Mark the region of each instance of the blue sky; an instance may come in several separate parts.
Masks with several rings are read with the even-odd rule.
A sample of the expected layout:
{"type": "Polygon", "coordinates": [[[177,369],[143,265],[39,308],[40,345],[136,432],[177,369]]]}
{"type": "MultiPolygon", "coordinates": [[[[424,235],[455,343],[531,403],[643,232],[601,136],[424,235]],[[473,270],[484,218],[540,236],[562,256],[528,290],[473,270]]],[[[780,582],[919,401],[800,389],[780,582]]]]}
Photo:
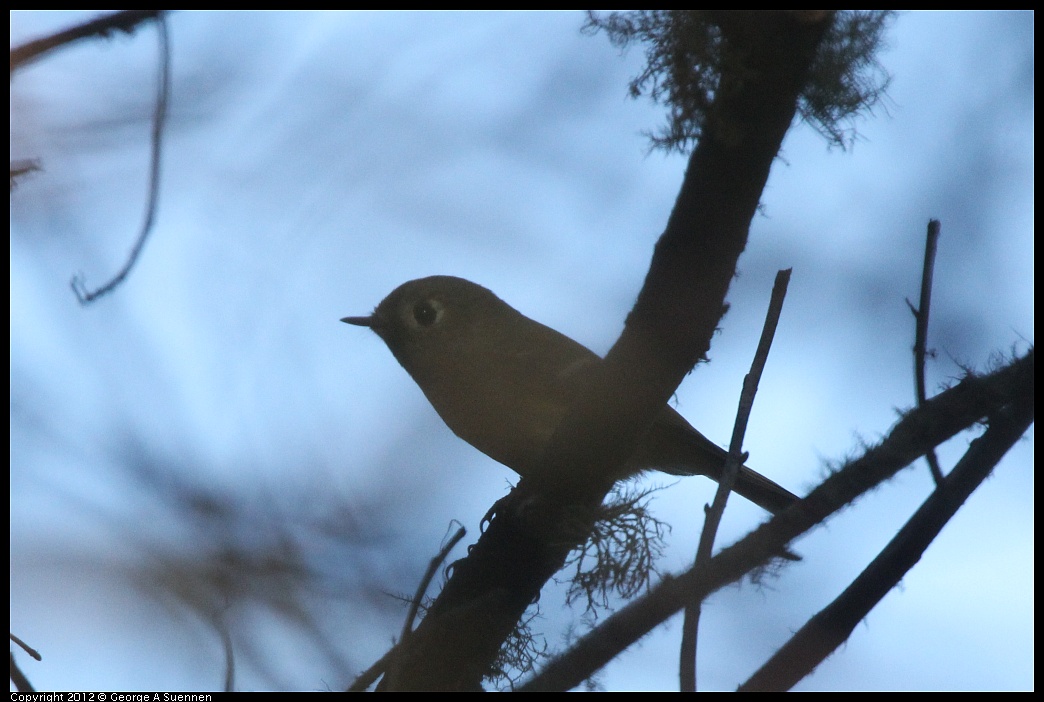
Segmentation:
{"type": "MultiPolygon", "coordinates": [[[[481,517],[515,476],[453,436],[374,334],[337,322],[344,315],[366,313],[396,285],[439,272],[478,281],[523,312],[604,353],[619,333],[681,182],[685,158],[649,152],[641,132],[661,125],[661,108],[625,97],[627,82],[642,66],[640,49],[622,55],[602,37],[581,37],[578,13],[180,13],[172,14],[173,88],[157,224],[136,269],[116,293],[82,309],[67,285],[77,271],[97,286],[121,266],[142,215],[157,53],[155,30],[69,48],[17,73],[11,85],[11,158],[39,158],[44,170],[20,183],[11,198],[11,628],[45,655],[22,666],[40,690],[221,689],[224,661],[214,620],[227,624],[237,656],[237,689],[339,689],[383,652],[401,627],[402,606],[385,593],[411,592],[453,519],[466,525],[472,543],[481,517]],[[219,554],[263,553],[275,547],[294,554],[307,579],[240,562],[237,599],[212,588],[219,554]]],[[[917,297],[926,220],[943,220],[933,299],[929,392],[1033,341],[1033,13],[902,13],[880,58],[893,77],[888,99],[859,128],[853,149],[833,150],[808,126],[794,126],[773,169],[712,355],[677,391],[677,409],[710,437],[725,444],[777,268],[794,267],[794,278],[746,437],[751,465],[802,495],[837,461],[884,434],[912,400],[912,319],[903,299],[917,297]]],[[[944,530],[909,576],[800,689],[1029,689],[1033,687],[1033,430],[944,530]]],[[[794,545],[805,560],[758,585],[747,582],[714,595],[704,613],[700,687],[731,690],[860,571],[931,491],[927,469],[919,464],[794,545]]],[[[672,619],[598,674],[606,689],[675,689],[679,622],[672,619]]],[[[671,485],[655,501],[656,513],[673,525],[664,572],[689,563],[713,483],[697,478],[673,482],[652,474],[643,483],[671,485]]],[[[12,12],[11,44],[85,20],[91,13],[12,12]]],[[[548,589],[537,628],[558,648],[572,615],[548,589]]],[[[763,518],[759,510],[735,498],[723,526],[722,543],[737,539],[763,518]]],[[[940,453],[946,467],[960,456],[972,435],[958,437],[940,453]]]]}

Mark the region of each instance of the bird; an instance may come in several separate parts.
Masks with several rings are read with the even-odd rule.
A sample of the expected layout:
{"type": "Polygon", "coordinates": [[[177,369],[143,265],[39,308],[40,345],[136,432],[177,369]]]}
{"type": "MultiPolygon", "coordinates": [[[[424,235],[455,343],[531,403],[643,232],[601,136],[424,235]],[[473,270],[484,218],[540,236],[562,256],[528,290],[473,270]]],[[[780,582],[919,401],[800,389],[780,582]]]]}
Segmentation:
{"type": "MultiPolygon", "coordinates": [[[[373,330],[412,378],[448,427],[460,438],[524,478],[541,470],[547,446],[570,404],[579,378],[602,358],[578,342],[520,313],[485,287],[459,277],[438,275],[405,282],[385,297],[369,316],[346,316],[339,321],[373,330]]],[[[667,404],[614,480],[630,478],[649,469],[674,475],[704,475],[719,482],[728,453],[702,434],[667,404]]],[[[799,499],[794,494],[750,468],[742,465],[733,490],[775,515],[799,499]]]]}

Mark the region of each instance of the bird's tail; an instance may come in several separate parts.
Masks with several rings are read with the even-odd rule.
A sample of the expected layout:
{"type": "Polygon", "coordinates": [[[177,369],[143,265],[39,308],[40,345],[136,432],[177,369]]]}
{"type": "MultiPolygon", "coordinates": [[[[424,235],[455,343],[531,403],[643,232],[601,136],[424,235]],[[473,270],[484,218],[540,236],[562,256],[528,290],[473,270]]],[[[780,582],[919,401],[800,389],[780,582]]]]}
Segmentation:
{"type": "MultiPolygon", "coordinates": [[[[675,475],[705,475],[716,481],[720,481],[728,453],[695,429],[672,409],[668,408],[651,429],[646,442],[639,447],[635,460],[643,468],[656,468],[675,475]]],[[[733,491],[774,514],[781,512],[799,499],[796,495],[766,477],[746,466],[741,466],[733,491]]]]}
{"type": "Polygon", "coordinates": [[[733,488],[735,492],[774,514],[781,512],[800,498],[778,484],[746,466],[741,466],[736,482],[733,488]]]}

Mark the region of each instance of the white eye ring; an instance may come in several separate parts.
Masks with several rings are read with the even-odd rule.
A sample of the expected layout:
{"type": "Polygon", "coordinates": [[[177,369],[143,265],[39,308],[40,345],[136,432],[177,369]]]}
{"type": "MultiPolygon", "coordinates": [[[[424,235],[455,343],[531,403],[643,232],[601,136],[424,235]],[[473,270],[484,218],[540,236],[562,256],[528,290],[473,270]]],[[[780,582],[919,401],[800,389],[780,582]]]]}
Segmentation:
{"type": "Polygon", "coordinates": [[[443,313],[443,305],[436,300],[431,299],[427,299],[418,302],[413,305],[411,312],[412,320],[416,326],[423,327],[429,327],[440,321],[443,313]]]}

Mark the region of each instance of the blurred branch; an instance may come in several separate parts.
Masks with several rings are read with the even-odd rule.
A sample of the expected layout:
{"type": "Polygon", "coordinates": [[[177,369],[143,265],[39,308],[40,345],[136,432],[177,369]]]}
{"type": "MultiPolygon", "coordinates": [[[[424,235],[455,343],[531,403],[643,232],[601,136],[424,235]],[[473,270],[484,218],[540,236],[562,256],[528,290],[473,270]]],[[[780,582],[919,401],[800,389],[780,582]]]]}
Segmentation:
{"type": "Polygon", "coordinates": [[[143,22],[155,19],[162,19],[167,10],[122,10],[84,23],[42,38],[30,41],[10,50],[10,71],[12,75],[16,69],[21,68],[51,51],[82,39],[97,37],[109,38],[114,32],[118,31],[130,34],[143,22]]]}
{"type": "MultiPolygon", "coordinates": [[[[329,669],[346,670],[350,664],[343,652],[345,622],[331,613],[354,592],[372,592],[380,587],[361,549],[376,545],[383,536],[374,530],[375,521],[366,517],[369,507],[348,501],[335,490],[302,493],[285,485],[276,496],[264,486],[225,488],[203,476],[212,475],[214,465],[197,462],[189,451],[170,454],[132,432],[114,444],[111,461],[125,469],[137,501],[150,506],[151,521],[142,524],[138,517],[98,513],[135,557],[118,570],[130,586],[166,608],[196,616],[214,636],[215,665],[223,667],[224,686],[232,689],[247,671],[258,671],[272,679],[278,668],[268,649],[271,638],[259,634],[253,612],[266,612],[265,621],[292,630],[296,640],[309,642],[309,650],[298,655],[327,661],[329,669]],[[326,563],[338,563],[342,569],[333,572],[326,563]]],[[[105,563],[106,573],[117,573],[105,563]]]]}
{"type": "MultiPolygon", "coordinates": [[[[742,445],[751,410],[781,313],[789,282],[792,268],[777,272],[761,337],[749,373],[745,376],[727,460],[712,504],[706,513],[705,525],[701,535],[693,569],[702,569],[710,559],[714,541],[724,512],[729,494],[736,481],[740,467],[747,458],[742,453],[742,445]]],[[[681,692],[696,692],[696,661],[700,607],[700,599],[694,599],[685,606],[682,633],[679,673],[681,692]]]]}
{"type": "Polygon", "coordinates": [[[10,188],[13,192],[17,180],[30,173],[40,170],[39,162],[34,159],[23,160],[10,161],[10,188]]]}
{"type": "Polygon", "coordinates": [[[832,475],[802,500],[776,516],[743,539],[714,556],[704,569],[691,569],[678,576],[665,578],[649,595],[626,606],[589,633],[520,689],[524,691],[566,690],[578,685],[617,655],[695,598],[701,598],[737,580],[783,551],[789,542],[816,526],[863,493],[895,475],[902,468],[961,431],[1009,406],[1023,407],[1034,399],[1034,349],[1030,349],[1024,356],[985,376],[970,376],[904,415],[883,441],[832,475]]]}
{"type": "Polygon", "coordinates": [[[15,687],[18,692],[27,693],[35,692],[35,689],[18,666],[15,660],[13,652],[10,652],[10,678],[15,687]]]}
{"type": "MultiPolygon", "coordinates": [[[[916,321],[914,353],[915,359],[915,389],[918,406],[922,405],[926,399],[925,374],[925,364],[927,353],[927,334],[931,300],[931,294],[934,266],[938,239],[940,235],[941,224],[939,220],[931,219],[927,227],[926,240],[919,305],[915,309],[908,299],[906,301],[916,321]]],[[[933,478],[938,487],[942,482],[943,476],[936,454],[933,449],[925,455],[933,478]]]]}
{"type": "MultiPolygon", "coordinates": [[[[35,689],[18,666],[12,650],[10,653],[10,679],[15,686],[17,691],[25,693],[30,692],[35,692],[35,689]]],[[[41,660],[40,654],[34,649],[29,646],[13,633],[9,633],[11,641],[24,650],[33,658],[38,661],[41,660]]]]}
{"type": "Polygon", "coordinates": [[[222,642],[222,647],[224,652],[226,665],[225,669],[224,692],[234,692],[235,664],[234,649],[231,634],[226,624],[223,623],[216,627],[222,642]]]}
{"type": "Polygon", "coordinates": [[[856,626],[920,559],[928,546],[975,489],[989,476],[998,462],[1034,421],[1033,393],[1023,393],[1020,400],[999,410],[990,417],[988,430],[973,442],[963,458],[885,548],[837,599],[810,619],[790,640],[745,683],[739,687],[739,691],[781,691],[790,689],[847,640],[856,626]]]}
{"type": "Polygon", "coordinates": [[[161,14],[156,17],[157,21],[160,46],[160,65],[156,105],[154,112],[151,140],[151,153],[147,204],[144,220],[140,228],[139,234],[123,267],[111,280],[92,292],[87,290],[82,275],[74,276],[70,284],[81,305],[85,305],[115,289],[126,277],[137,260],[153,225],[157,208],[162,149],[162,136],[166,119],[169,96],[170,68],[170,52],[168,28],[165,17],[161,14]]]}

